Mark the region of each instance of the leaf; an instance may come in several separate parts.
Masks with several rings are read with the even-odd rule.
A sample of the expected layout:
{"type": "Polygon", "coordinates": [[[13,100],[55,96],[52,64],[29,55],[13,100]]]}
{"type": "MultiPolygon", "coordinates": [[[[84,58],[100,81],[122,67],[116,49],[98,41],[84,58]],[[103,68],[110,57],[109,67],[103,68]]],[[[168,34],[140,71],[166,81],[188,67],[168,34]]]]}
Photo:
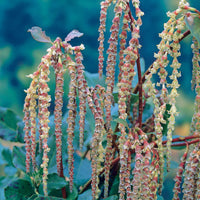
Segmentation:
{"type": "MultiPolygon", "coordinates": [[[[131,94],[131,104],[133,104],[137,102],[139,98],[138,94],[131,94]]],[[[118,103],[118,92],[113,92],[114,102],[117,103],[118,103]]]]}
{"type": "Polygon", "coordinates": [[[65,39],[66,42],[68,42],[77,37],[80,37],[84,34],[82,33],[81,33],[77,30],[72,30],[67,36],[65,39]]]}
{"type": "Polygon", "coordinates": [[[118,196],[117,195],[113,195],[111,196],[104,199],[105,200],[118,200],[118,196]]]}
{"type": "Polygon", "coordinates": [[[0,198],[1,200],[5,200],[4,189],[12,182],[16,180],[16,178],[12,176],[8,176],[4,177],[0,177],[0,198]]]}
{"type": "Polygon", "coordinates": [[[128,123],[127,124],[126,120],[118,118],[116,119],[112,120],[118,122],[116,123],[121,123],[122,124],[126,127],[129,128],[128,123]]]}
{"type": "Polygon", "coordinates": [[[101,76],[103,77],[100,79],[99,78],[99,74],[97,73],[92,73],[85,71],[84,73],[86,81],[87,81],[89,87],[92,87],[90,86],[94,87],[99,84],[100,85],[104,87],[106,86],[105,83],[105,76],[101,76]]]}
{"type": "Polygon", "coordinates": [[[83,193],[78,196],[78,200],[92,200],[92,190],[90,189],[88,190],[87,190],[83,193]]]}
{"type": "Polygon", "coordinates": [[[23,128],[21,129],[19,129],[20,123],[21,123],[23,127],[23,125],[22,121],[19,116],[18,116],[11,110],[6,108],[0,107],[0,138],[5,139],[3,140],[16,141],[22,141],[20,137],[19,139],[17,136],[18,134],[21,138],[23,135],[23,128]]]}
{"type": "Polygon", "coordinates": [[[59,177],[58,174],[54,173],[53,174],[49,174],[48,176],[47,183],[48,186],[47,187],[49,192],[54,189],[60,189],[66,186],[67,184],[66,180],[62,177],[59,177]]]}
{"type": "Polygon", "coordinates": [[[157,200],[164,200],[162,196],[158,195],[157,196],[157,200]]]}
{"type": "Polygon", "coordinates": [[[28,29],[28,32],[30,32],[33,38],[37,41],[47,43],[52,43],[51,39],[49,38],[51,37],[46,36],[45,31],[41,31],[43,30],[39,27],[35,26],[35,27],[30,28],[32,29],[28,29]]]}
{"type": "Polygon", "coordinates": [[[166,104],[166,109],[163,115],[163,117],[166,122],[165,124],[161,123],[162,127],[163,127],[162,134],[164,136],[166,136],[168,131],[168,128],[169,120],[168,120],[170,116],[169,112],[171,108],[171,105],[170,104],[166,104]]]}
{"type": "Polygon", "coordinates": [[[14,130],[18,129],[17,128],[17,124],[20,120],[21,121],[20,117],[15,114],[12,110],[6,108],[0,107],[0,121],[2,122],[8,127],[14,130]]]}
{"type": "Polygon", "coordinates": [[[65,200],[63,198],[53,197],[49,196],[47,197],[40,195],[38,195],[34,194],[34,195],[27,199],[30,200],[65,200]]]}
{"type": "Polygon", "coordinates": [[[109,194],[111,195],[115,195],[118,194],[119,182],[119,176],[117,175],[114,179],[114,180],[111,187],[109,194]]]}
{"type": "Polygon", "coordinates": [[[13,165],[12,161],[12,157],[11,150],[7,148],[4,148],[2,152],[2,157],[6,162],[8,165],[13,165]]]}
{"type": "Polygon", "coordinates": [[[34,194],[34,190],[30,182],[27,181],[22,179],[17,179],[19,180],[14,181],[8,185],[5,189],[5,196],[7,200],[11,200],[9,199],[16,200],[26,200],[34,194]]]}
{"type": "MultiPolygon", "coordinates": [[[[90,161],[87,159],[82,159],[77,163],[78,165],[78,166],[76,165],[74,166],[77,166],[75,171],[76,175],[75,178],[75,182],[77,186],[80,186],[85,184],[91,177],[92,170],[90,161]]],[[[76,157],[74,158],[76,159],[76,157]]],[[[76,160],[74,161],[76,162],[76,160]]]]}
{"type": "MultiPolygon", "coordinates": [[[[70,192],[69,187],[69,182],[67,182],[66,190],[67,196],[67,200],[74,200],[76,199],[78,195],[78,191],[76,187],[74,185],[73,188],[72,193],[70,192]]],[[[54,189],[49,193],[49,197],[50,196],[62,197],[62,193],[61,189],[57,190],[54,189]]]]}
{"type": "Polygon", "coordinates": [[[26,157],[25,150],[24,150],[21,148],[15,146],[13,149],[12,159],[13,157],[13,163],[15,167],[20,169],[25,172],[26,172],[26,168],[25,163],[26,157]]]}
{"type": "Polygon", "coordinates": [[[197,39],[199,44],[200,44],[200,20],[199,15],[193,15],[190,13],[188,14],[191,14],[187,17],[185,17],[185,19],[186,25],[191,32],[193,36],[197,39]]]}

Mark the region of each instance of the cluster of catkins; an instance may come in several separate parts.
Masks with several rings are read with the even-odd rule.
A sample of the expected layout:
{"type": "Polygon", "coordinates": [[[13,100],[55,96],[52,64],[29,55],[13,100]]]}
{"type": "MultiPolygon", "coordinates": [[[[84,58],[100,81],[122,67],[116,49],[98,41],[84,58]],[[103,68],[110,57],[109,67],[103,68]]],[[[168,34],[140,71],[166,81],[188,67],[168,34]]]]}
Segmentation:
{"type": "MultiPolygon", "coordinates": [[[[95,127],[90,149],[92,172],[91,182],[93,199],[98,199],[100,193],[99,184],[99,174],[104,169],[104,198],[109,196],[109,177],[113,159],[118,157],[120,165],[119,176],[119,199],[157,199],[157,193],[162,191],[164,164],[164,149],[162,141],[162,124],[166,123],[164,115],[168,103],[170,106],[167,131],[167,165],[169,170],[170,165],[172,134],[174,130],[175,118],[177,114],[176,105],[177,90],[179,86],[178,79],[181,75],[179,69],[181,65],[178,61],[180,54],[180,41],[183,36],[183,31],[186,27],[184,17],[188,16],[188,12],[195,12],[185,0],[180,1],[178,9],[167,14],[170,19],[164,25],[164,30],[160,33],[161,41],[158,47],[158,53],[154,55],[156,59],[145,77],[144,91],[140,83],[140,93],[139,114],[141,118],[144,101],[141,96],[145,93],[153,99],[154,106],[153,121],[154,140],[147,135],[138,114],[136,103],[133,107],[133,121],[130,115],[131,96],[133,92],[132,82],[135,75],[135,64],[139,67],[140,63],[139,51],[141,47],[139,41],[142,22],[141,18],[144,14],[140,9],[140,0],[103,0],[101,4],[99,35],[99,76],[102,77],[104,64],[106,65],[106,88],[98,85],[94,88],[88,87],[84,75],[83,57],[81,52],[85,46],[70,46],[70,40],[81,35],[78,31],[72,31],[63,42],[59,37],[53,42],[53,46],[48,49],[48,53],[43,57],[35,73],[28,76],[33,79],[27,91],[24,107],[24,113],[26,152],[26,173],[34,172],[39,167],[36,162],[36,134],[39,133],[39,152],[43,154],[41,167],[43,168],[43,186],[44,194],[48,196],[47,188],[48,162],[48,153],[51,149],[48,145],[49,129],[49,107],[52,99],[48,93],[50,89],[48,84],[49,80],[50,66],[54,69],[56,86],[55,91],[55,104],[54,113],[57,171],[59,176],[63,176],[62,162],[62,114],[64,86],[64,72],[69,73],[70,79],[67,108],[68,112],[67,124],[68,162],[70,186],[70,192],[73,188],[74,162],[74,149],[73,144],[76,114],[79,106],[79,126],[80,150],[83,146],[84,140],[84,129],[86,109],[86,101],[93,114],[95,121],[95,127]],[[112,117],[111,110],[113,103],[113,92],[115,85],[115,69],[118,65],[119,71],[117,87],[118,91],[118,108],[119,118],[116,130],[121,133],[119,137],[114,134],[115,130],[111,128],[112,117]],[[110,30],[109,44],[106,63],[104,63],[104,33],[106,29],[107,10],[112,4],[114,8],[114,16],[110,30]],[[151,81],[154,74],[158,74],[159,80],[156,84],[151,81]],[[171,61],[172,74],[168,77],[167,67],[171,61]],[[101,145],[104,137],[107,141],[106,146],[101,145]],[[135,18],[132,14],[134,8],[135,18]]],[[[192,195],[199,198],[199,181],[197,177],[199,162],[199,144],[190,154],[188,163],[186,160],[188,148],[182,159],[178,173],[175,179],[174,198],[179,200],[180,186],[185,165],[183,192],[185,199],[192,199],[192,195]]],[[[192,46],[194,55],[193,60],[193,86],[196,86],[196,92],[195,113],[193,119],[193,134],[200,135],[200,93],[199,46],[195,38],[192,46]]]]}

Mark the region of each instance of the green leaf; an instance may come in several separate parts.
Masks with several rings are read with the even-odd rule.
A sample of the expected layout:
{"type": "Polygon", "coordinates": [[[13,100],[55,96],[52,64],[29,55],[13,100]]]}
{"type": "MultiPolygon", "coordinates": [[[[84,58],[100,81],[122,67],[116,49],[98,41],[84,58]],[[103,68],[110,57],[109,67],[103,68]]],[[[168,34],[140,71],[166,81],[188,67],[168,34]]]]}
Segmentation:
{"type": "Polygon", "coordinates": [[[4,148],[2,152],[2,158],[5,160],[8,165],[12,165],[13,167],[12,157],[11,150],[7,148],[4,148]]]}
{"type": "Polygon", "coordinates": [[[36,195],[36,194],[27,199],[30,200],[65,200],[63,198],[53,197],[49,196],[47,197],[40,195],[36,195]]]}
{"type": "Polygon", "coordinates": [[[109,193],[110,195],[114,195],[118,194],[119,182],[119,176],[116,176],[114,180],[111,188],[109,193]]]}
{"type": "Polygon", "coordinates": [[[14,141],[20,141],[21,143],[21,138],[16,137],[18,136],[16,135],[20,135],[20,137],[22,137],[23,133],[23,130],[19,129],[19,126],[22,121],[21,121],[20,117],[15,114],[12,110],[6,108],[0,107],[0,137],[5,140],[14,141]]]}
{"type": "Polygon", "coordinates": [[[15,181],[9,184],[10,185],[5,188],[5,196],[7,200],[20,200],[18,199],[22,200],[26,200],[34,194],[34,190],[30,182],[27,181],[22,179],[19,179],[15,181]]]}
{"type": "Polygon", "coordinates": [[[168,128],[169,120],[168,120],[170,116],[169,112],[171,108],[171,105],[170,104],[166,104],[166,109],[164,115],[163,113],[163,117],[166,122],[165,124],[161,123],[162,127],[163,127],[162,134],[164,136],[166,136],[168,131],[168,128]]]}
{"type": "MultiPolygon", "coordinates": [[[[137,102],[139,97],[138,94],[131,94],[131,104],[133,104],[137,102]]],[[[115,104],[116,103],[118,103],[118,92],[113,92],[113,96],[115,104]]]]}
{"type": "Polygon", "coordinates": [[[1,200],[5,200],[4,189],[12,182],[16,180],[16,178],[12,176],[8,176],[4,177],[0,177],[0,198],[1,200]]]}
{"type": "Polygon", "coordinates": [[[35,26],[35,27],[30,28],[32,29],[28,29],[28,32],[30,32],[33,38],[37,41],[47,43],[52,43],[51,39],[49,38],[51,37],[46,36],[45,31],[41,31],[43,30],[39,27],[35,26]]]}
{"type": "Polygon", "coordinates": [[[104,199],[105,200],[118,200],[118,196],[117,195],[113,195],[109,197],[104,199]]]}
{"type": "Polygon", "coordinates": [[[117,122],[115,121],[111,121],[111,127],[114,133],[115,129],[116,131],[117,122]]]}
{"type": "Polygon", "coordinates": [[[104,87],[105,87],[105,76],[101,76],[103,77],[100,79],[99,78],[99,74],[97,73],[91,73],[86,71],[84,72],[85,78],[89,87],[94,87],[99,84],[100,85],[104,87]]]}
{"type": "Polygon", "coordinates": [[[120,123],[123,124],[125,127],[130,128],[128,126],[128,122],[127,124],[126,120],[118,118],[116,119],[112,120],[118,122],[116,123],[120,123]]]}
{"type": "Polygon", "coordinates": [[[20,169],[25,172],[26,172],[26,167],[25,163],[26,157],[25,150],[23,148],[17,147],[15,146],[13,149],[13,155],[12,153],[13,163],[15,167],[20,169]]]}
{"type": "MultiPolygon", "coordinates": [[[[75,180],[74,180],[77,186],[80,186],[85,184],[91,177],[92,170],[90,161],[87,159],[82,159],[76,164],[79,164],[74,166],[77,166],[75,172],[75,180]]],[[[76,157],[74,158],[76,159],[76,157]]],[[[74,161],[76,162],[76,160],[74,161]]]]}
{"type": "MultiPolygon", "coordinates": [[[[76,187],[74,185],[73,188],[72,193],[70,192],[69,187],[69,182],[67,182],[66,190],[67,196],[67,200],[74,200],[76,199],[78,195],[78,191],[76,187]]],[[[62,197],[62,193],[61,189],[58,190],[54,189],[49,193],[49,197],[50,196],[62,197]]]]}
{"type": "Polygon", "coordinates": [[[187,17],[185,17],[185,19],[186,25],[191,32],[193,36],[197,39],[199,44],[200,44],[200,20],[199,16],[194,14],[190,13],[191,15],[187,17]]]}
{"type": "Polygon", "coordinates": [[[0,121],[2,122],[8,127],[14,130],[18,129],[17,128],[17,122],[21,121],[21,119],[11,110],[6,108],[0,107],[0,121]]]}
{"type": "Polygon", "coordinates": [[[92,200],[92,190],[90,189],[88,190],[87,190],[83,193],[78,196],[78,200],[92,200]]]}
{"type": "Polygon", "coordinates": [[[48,187],[47,187],[49,192],[54,189],[60,189],[66,186],[67,184],[66,180],[62,177],[59,177],[58,174],[54,173],[53,174],[49,174],[48,176],[47,183],[48,187]]]}
{"type": "Polygon", "coordinates": [[[164,200],[162,196],[158,195],[157,196],[157,200],[164,200]]]}

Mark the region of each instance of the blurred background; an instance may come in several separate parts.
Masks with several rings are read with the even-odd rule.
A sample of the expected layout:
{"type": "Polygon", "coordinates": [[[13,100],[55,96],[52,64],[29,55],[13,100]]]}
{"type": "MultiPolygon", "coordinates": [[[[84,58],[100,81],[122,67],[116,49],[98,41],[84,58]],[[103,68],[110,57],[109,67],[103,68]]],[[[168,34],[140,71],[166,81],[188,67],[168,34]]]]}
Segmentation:
{"type": "MultiPolygon", "coordinates": [[[[49,44],[40,43],[34,40],[27,31],[30,27],[38,26],[45,30],[46,34],[53,40],[58,36],[64,39],[71,30],[76,29],[85,34],[80,38],[73,40],[73,44],[78,44],[82,43],[85,45],[84,56],[84,64],[88,72],[98,73],[98,33],[100,6],[100,0],[38,0],[31,1],[25,0],[1,0],[0,3],[0,106],[11,108],[22,117],[23,104],[25,96],[24,90],[29,86],[30,80],[25,75],[33,73],[40,62],[41,57],[45,54],[49,44]]],[[[177,8],[178,0],[141,0],[141,8],[145,14],[142,19],[143,23],[141,30],[141,37],[140,41],[142,45],[140,52],[145,61],[145,66],[147,69],[154,60],[153,55],[157,50],[156,46],[160,40],[158,35],[163,29],[163,23],[168,20],[166,13],[168,10],[172,11],[177,8]]],[[[191,58],[192,54],[190,48],[191,37],[186,39],[182,43],[182,55],[179,60],[183,63],[182,70],[182,77],[180,78],[181,88],[181,92],[184,97],[184,102],[178,102],[179,105],[183,104],[182,108],[186,109],[186,113],[193,113],[191,106],[193,105],[194,93],[191,89],[191,70],[192,72],[191,58]]],[[[200,9],[200,0],[190,0],[191,6],[200,9]]],[[[183,121],[189,121],[190,114],[188,114],[188,119],[184,118],[183,121]]],[[[111,20],[112,14],[107,17],[111,20]]]]}

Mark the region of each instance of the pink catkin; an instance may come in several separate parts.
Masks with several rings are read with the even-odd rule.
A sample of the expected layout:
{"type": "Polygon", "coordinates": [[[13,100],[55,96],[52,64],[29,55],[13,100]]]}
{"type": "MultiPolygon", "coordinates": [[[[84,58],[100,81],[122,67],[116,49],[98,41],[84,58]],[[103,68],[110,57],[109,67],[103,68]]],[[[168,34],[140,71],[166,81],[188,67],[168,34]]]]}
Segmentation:
{"type": "Polygon", "coordinates": [[[79,110],[80,108],[79,115],[80,118],[79,123],[79,143],[80,149],[82,149],[84,140],[84,130],[85,122],[86,104],[86,90],[84,82],[85,79],[83,74],[84,70],[84,67],[82,63],[83,57],[79,47],[75,47],[75,57],[77,70],[78,76],[77,75],[78,87],[78,94],[80,103],[79,104],[79,110]]]}
{"type": "Polygon", "coordinates": [[[50,150],[48,146],[47,142],[49,135],[49,128],[48,124],[49,122],[49,118],[50,112],[48,111],[48,107],[49,107],[51,99],[50,95],[48,95],[49,90],[50,90],[48,85],[47,83],[49,80],[48,76],[50,72],[49,69],[50,62],[51,56],[47,54],[47,55],[42,58],[42,61],[39,67],[40,67],[41,70],[39,82],[39,86],[38,90],[39,96],[38,98],[42,106],[41,105],[41,109],[39,109],[39,113],[38,113],[40,121],[39,123],[40,123],[42,128],[41,129],[42,134],[41,134],[43,153],[43,159],[42,157],[43,162],[42,162],[41,166],[43,169],[43,187],[44,195],[46,196],[48,195],[47,188],[48,165],[49,160],[48,155],[48,153],[50,150]]]}
{"type": "MultiPolygon", "coordinates": [[[[69,99],[67,107],[69,109],[67,121],[68,125],[67,131],[68,135],[68,141],[67,139],[68,145],[68,165],[70,184],[70,190],[72,193],[73,188],[73,184],[74,166],[74,155],[73,157],[74,151],[73,145],[74,131],[75,126],[76,110],[77,105],[76,103],[76,99],[77,77],[77,73],[76,69],[74,65],[69,65],[68,67],[70,75],[70,90],[68,95],[69,97],[69,99]]],[[[70,56],[67,60],[71,60],[70,56]]]]}
{"type": "Polygon", "coordinates": [[[99,49],[98,47],[99,55],[99,59],[98,57],[99,63],[99,77],[102,77],[103,71],[103,67],[104,57],[103,53],[104,49],[104,33],[106,30],[106,20],[107,10],[110,5],[112,1],[113,0],[106,0],[102,2],[101,3],[101,7],[100,18],[99,35],[99,39],[98,37],[99,43],[99,49]]]}
{"type": "Polygon", "coordinates": [[[62,116],[63,98],[63,66],[60,57],[59,58],[59,62],[54,66],[55,70],[56,81],[55,100],[55,107],[54,114],[55,120],[54,118],[55,123],[55,127],[56,145],[56,155],[57,165],[57,169],[59,176],[61,176],[62,154],[62,131],[61,127],[62,121],[62,116]]]}
{"type": "Polygon", "coordinates": [[[29,134],[30,129],[29,120],[29,112],[25,109],[28,109],[25,107],[28,107],[27,103],[25,103],[24,110],[25,114],[24,118],[25,128],[24,126],[25,135],[24,140],[26,144],[25,149],[26,147],[26,172],[29,173],[30,171],[31,156],[30,152],[31,148],[31,143],[29,142],[31,142],[29,134]]]}

